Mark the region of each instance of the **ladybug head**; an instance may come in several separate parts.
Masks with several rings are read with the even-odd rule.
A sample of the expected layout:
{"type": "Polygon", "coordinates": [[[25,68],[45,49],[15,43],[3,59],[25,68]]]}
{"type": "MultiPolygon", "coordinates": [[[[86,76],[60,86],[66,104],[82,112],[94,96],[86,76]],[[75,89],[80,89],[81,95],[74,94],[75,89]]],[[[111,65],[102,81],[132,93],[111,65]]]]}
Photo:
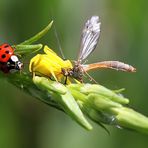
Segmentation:
{"type": "Polygon", "coordinates": [[[9,71],[17,70],[21,70],[23,67],[23,63],[19,61],[18,57],[16,55],[12,55],[7,63],[7,67],[11,70],[9,71]]]}

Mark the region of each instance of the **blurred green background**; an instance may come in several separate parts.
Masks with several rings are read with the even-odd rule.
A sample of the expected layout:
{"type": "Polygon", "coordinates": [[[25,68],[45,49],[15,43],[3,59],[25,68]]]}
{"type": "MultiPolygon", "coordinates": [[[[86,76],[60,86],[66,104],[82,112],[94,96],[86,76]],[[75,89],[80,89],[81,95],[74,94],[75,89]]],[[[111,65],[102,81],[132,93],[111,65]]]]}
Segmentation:
{"type": "MultiPolygon", "coordinates": [[[[42,29],[52,18],[55,20],[55,24],[64,53],[66,58],[71,59],[76,59],[77,52],[79,48],[80,35],[84,22],[92,15],[99,15],[101,20],[101,37],[95,53],[89,57],[88,63],[105,60],[119,60],[134,65],[137,69],[137,73],[127,73],[110,70],[104,70],[91,72],[91,75],[101,84],[111,89],[126,88],[124,95],[130,99],[130,105],[138,111],[148,116],[148,91],[147,93],[148,85],[148,40],[147,42],[148,34],[148,1],[144,0],[120,0],[122,1],[114,0],[49,0],[0,0],[0,44],[7,42],[11,44],[16,44],[30,37],[42,29]]],[[[61,112],[46,105],[24,93],[5,81],[1,79],[0,88],[0,148],[7,148],[73,148],[77,147],[94,148],[132,148],[143,148],[148,147],[147,135],[144,135],[137,133],[112,127],[108,127],[111,134],[109,135],[97,125],[96,126],[93,122],[94,130],[89,132],[80,127],[77,123],[73,122],[70,118],[61,112]]],[[[49,45],[53,49],[60,55],[59,48],[56,38],[54,34],[54,28],[40,41],[45,44],[49,45]]]]}

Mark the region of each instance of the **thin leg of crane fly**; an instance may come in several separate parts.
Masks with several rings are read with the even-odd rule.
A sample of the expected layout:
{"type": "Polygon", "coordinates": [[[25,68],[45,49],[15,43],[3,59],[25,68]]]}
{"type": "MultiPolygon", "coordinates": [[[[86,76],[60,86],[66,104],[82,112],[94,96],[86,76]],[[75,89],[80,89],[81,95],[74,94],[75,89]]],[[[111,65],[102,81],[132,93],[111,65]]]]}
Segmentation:
{"type": "Polygon", "coordinates": [[[94,81],[97,85],[99,83],[91,76],[86,72],[88,71],[84,71],[85,74],[89,77],[90,81],[94,81]]]}

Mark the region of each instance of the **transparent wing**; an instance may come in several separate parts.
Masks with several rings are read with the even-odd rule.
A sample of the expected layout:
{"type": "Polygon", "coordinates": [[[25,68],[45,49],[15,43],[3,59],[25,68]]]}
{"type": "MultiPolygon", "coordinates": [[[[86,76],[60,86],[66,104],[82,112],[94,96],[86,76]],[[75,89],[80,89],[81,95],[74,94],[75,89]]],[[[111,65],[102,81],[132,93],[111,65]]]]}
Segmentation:
{"type": "Polygon", "coordinates": [[[80,51],[78,57],[78,61],[82,62],[81,61],[86,59],[94,50],[98,42],[98,41],[100,34],[100,28],[101,22],[100,24],[99,17],[97,16],[92,16],[90,19],[89,18],[85,24],[84,28],[82,32],[81,38],[80,51]]]}

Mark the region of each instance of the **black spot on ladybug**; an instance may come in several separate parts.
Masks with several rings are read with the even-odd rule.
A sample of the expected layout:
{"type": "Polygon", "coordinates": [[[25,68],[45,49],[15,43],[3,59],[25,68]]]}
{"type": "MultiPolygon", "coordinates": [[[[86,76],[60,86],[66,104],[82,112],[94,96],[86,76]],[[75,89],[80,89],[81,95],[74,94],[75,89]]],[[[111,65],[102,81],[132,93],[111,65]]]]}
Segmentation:
{"type": "Polygon", "coordinates": [[[10,47],[9,46],[9,45],[5,45],[4,48],[10,47]]]}
{"type": "Polygon", "coordinates": [[[1,51],[1,47],[0,49],[1,51]]]}
{"type": "Polygon", "coordinates": [[[4,52],[7,54],[9,54],[9,51],[7,50],[4,52]]]}
{"type": "Polygon", "coordinates": [[[5,57],[6,59],[6,55],[4,54],[0,57],[4,59],[5,57]]]}

